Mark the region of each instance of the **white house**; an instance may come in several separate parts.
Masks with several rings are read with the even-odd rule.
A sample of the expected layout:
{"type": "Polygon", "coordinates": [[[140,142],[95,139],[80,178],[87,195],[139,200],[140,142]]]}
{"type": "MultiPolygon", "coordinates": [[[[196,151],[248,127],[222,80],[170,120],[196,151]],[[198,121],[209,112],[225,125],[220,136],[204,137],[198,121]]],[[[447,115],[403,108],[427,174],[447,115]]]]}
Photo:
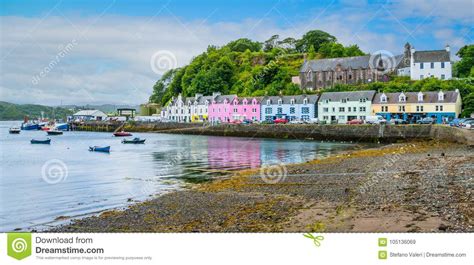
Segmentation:
{"type": "Polygon", "coordinates": [[[168,120],[178,122],[200,122],[208,120],[208,105],[212,102],[213,98],[217,97],[221,93],[216,92],[211,96],[204,96],[201,94],[197,94],[193,97],[184,97],[180,94],[176,97],[172,98],[166,107],[164,107],[161,113],[162,117],[168,120]]]}
{"type": "Polygon", "coordinates": [[[107,116],[105,113],[99,110],[82,110],[74,114],[73,115],[73,120],[76,121],[101,121],[106,120],[107,116]]]}
{"type": "Polygon", "coordinates": [[[448,44],[444,50],[417,51],[407,43],[405,46],[405,51],[403,60],[407,62],[401,62],[402,67],[398,67],[397,74],[400,76],[410,76],[411,80],[419,80],[430,77],[435,77],[442,80],[447,80],[452,78],[452,66],[450,58],[450,48],[448,44]]]}
{"type": "Polygon", "coordinates": [[[318,100],[319,96],[317,95],[296,95],[294,96],[267,96],[262,99],[260,108],[261,114],[260,116],[262,121],[268,120],[272,120],[283,117],[289,120],[308,120],[311,118],[317,118],[317,109],[316,104],[318,100]]]}
{"type": "Polygon", "coordinates": [[[376,92],[374,91],[354,91],[352,92],[326,92],[321,95],[318,102],[318,119],[327,123],[345,123],[350,120],[357,119],[365,120],[366,116],[371,115],[371,103],[376,92]]]}

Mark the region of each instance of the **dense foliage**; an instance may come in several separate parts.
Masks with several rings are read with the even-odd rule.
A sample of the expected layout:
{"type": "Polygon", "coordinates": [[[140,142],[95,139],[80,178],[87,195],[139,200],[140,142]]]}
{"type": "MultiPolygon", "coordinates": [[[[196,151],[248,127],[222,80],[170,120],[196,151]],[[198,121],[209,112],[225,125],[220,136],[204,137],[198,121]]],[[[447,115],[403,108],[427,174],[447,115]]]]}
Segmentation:
{"type": "MultiPolygon", "coordinates": [[[[207,95],[217,92],[224,94],[236,94],[240,96],[287,95],[299,94],[303,92],[310,93],[309,91],[303,91],[296,85],[291,82],[291,77],[299,74],[299,70],[304,60],[304,53],[310,59],[345,57],[364,55],[357,45],[344,46],[337,42],[336,38],[328,33],[318,30],[313,30],[306,33],[301,39],[287,38],[281,40],[278,34],[261,43],[244,38],[233,41],[222,47],[209,46],[207,51],[195,57],[187,66],[166,72],[154,86],[150,102],[158,103],[165,105],[173,97],[180,93],[184,96],[192,96],[196,93],[207,95]]],[[[389,92],[410,91],[425,91],[452,90],[459,89],[463,100],[463,116],[467,116],[474,111],[474,45],[467,45],[460,49],[457,54],[462,59],[454,64],[454,75],[463,79],[458,79],[442,81],[434,78],[430,78],[418,81],[412,81],[408,78],[393,76],[390,82],[353,85],[337,85],[322,91],[339,91],[372,90],[389,92]]]]}
{"type": "Polygon", "coordinates": [[[23,120],[26,115],[31,119],[37,118],[41,117],[42,112],[44,117],[59,119],[65,120],[68,115],[72,115],[72,111],[64,108],[58,107],[51,107],[39,105],[30,104],[26,104],[22,105],[5,102],[0,101],[0,120],[23,120]]]}
{"type": "Polygon", "coordinates": [[[289,95],[301,93],[300,88],[291,82],[291,77],[297,75],[304,59],[303,54],[308,54],[309,59],[318,58],[329,58],[345,56],[355,56],[364,54],[356,44],[346,47],[336,41],[335,37],[323,31],[316,30],[307,32],[301,39],[286,38],[281,40],[279,36],[275,35],[263,43],[257,42],[244,38],[233,41],[222,47],[209,46],[207,51],[195,57],[190,64],[179,69],[170,70],[161,77],[154,86],[150,102],[166,104],[172,96],[181,93],[185,96],[192,96],[196,93],[209,95],[213,92],[220,92],[224,94],[237,94],[241,96],[255,96],[284,94],[289,95]]]}

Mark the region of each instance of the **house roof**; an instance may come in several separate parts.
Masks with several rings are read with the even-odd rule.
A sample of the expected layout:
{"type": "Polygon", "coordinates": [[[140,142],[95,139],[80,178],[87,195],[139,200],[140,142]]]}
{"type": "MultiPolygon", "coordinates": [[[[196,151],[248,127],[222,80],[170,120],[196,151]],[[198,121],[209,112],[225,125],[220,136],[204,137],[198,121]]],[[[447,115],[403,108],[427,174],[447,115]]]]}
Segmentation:
{"type": "Polygon", "coordinates": [[[282,104],[291,104],[291,100],[293,99],[295,100],[295,104],[303,104],[304,99],[307,98],[309,104],[314,104],[318,101],[319,95],[311,94],[313,95],[304,95],[284,96],[266,96],[261,99],[262,104],[266,104],[267,100],[271,100],[271,104],[273,105],[278,104],[278,100],[280,99],[282,100],[282,104]]]}
{"type": "Polygon", "coordinates": [[[78,112],[74,114],[72,115],[74,116],[108,116],[105,113],[99,110],[82,110],[78,112]]]}
{"type": "Polygon", "coordinates": [[[306,61],[301,68],[301,72],[305,72],[310,69],[313,71],[325,71],[335,69],[337,65],[341,65],[342,68],[350,68],[354,69],[363,68],[369,68],[370,55],[364,55],[366,56],[361,56],[349,57],[339,58],[323,59],[306,61]]]}
{"type": "Polygon", "coordinates": [[[432,50],[430,51],[415,51],[414,55],[414,59],[415,63],[424,62],[449,62],[450,60],[450,56],[448,51],[444,50],[432,50]]]}
{"type": "MultiPolygon", "coordinates": [[[[457,101],[458,93],[457,91],[443,91],[444,95],[444,101],[438,101],[438,95],[439,91],[424,91],[423,94],[423,103],[454,103],[457,101]]],[[[399,97],[402,92],[395,92],[397,93],[377,93],[373,101],[373,104],[396,104],[400,103],[399,101],[399,97]],[[387,96],[387,102],[381,102],[381,96],[384,94],[387,96]]],[[[418,92],[404,92],[406,99],[406,103],[419,103],[418,98],[418,92]]]]}
{"type": "Polygon", "coordinates": [[[365,99],[372,100],[376,92],[372,90],[369,90],[365,91],[360,91],[340,92],[325,92],[321,94],[320,100],[341,101],[342,99],[346,99],[349,101],[358,101],[361,99],[365,99]]]}
{"type": "Polygon", "coordinates": [[[230,103],[235,97],[236,97],[238,96],[234,94],[232,95],[220,95],[216,96],[213,100],[215,100],[216,103],[223,103],[226,98],[230,103]]]}

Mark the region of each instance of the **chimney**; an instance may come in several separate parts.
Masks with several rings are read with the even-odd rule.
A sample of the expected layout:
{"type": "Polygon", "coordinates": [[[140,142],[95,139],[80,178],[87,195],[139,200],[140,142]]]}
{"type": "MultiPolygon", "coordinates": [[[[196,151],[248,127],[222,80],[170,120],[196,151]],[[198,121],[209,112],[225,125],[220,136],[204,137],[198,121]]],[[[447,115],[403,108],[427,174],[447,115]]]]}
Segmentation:
{"type": "Polygon", "coordinates": [[[445,49],[447,52],[450,52],[450,47],[451,46],[447,45],[446,44],[445,49]]]}

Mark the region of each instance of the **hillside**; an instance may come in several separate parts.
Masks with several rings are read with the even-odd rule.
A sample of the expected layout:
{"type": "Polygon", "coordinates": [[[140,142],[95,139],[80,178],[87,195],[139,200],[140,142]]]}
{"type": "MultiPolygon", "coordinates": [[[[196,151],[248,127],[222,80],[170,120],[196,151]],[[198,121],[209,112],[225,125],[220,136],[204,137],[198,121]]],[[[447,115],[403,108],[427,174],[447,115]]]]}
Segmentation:
{"type": "Polygon", "coordinates": [[[319,58],[328,58],[364,55],[357,45],[353,45],[345,47],[337,41],[335,37],[323,31],[315,30],[307,32],[301,39],[288,38],[281,40],[277,34],[262,43],[243,38],[233,41],[221,47],[209,46],[207,50],[193,59],[188,66],[166,72],[154,86],[150,102],[166,104],[172,96],[181,93],[185,96],[191,96],[198,92],[208,95],[214,92],[220,92],[224,94],[236,94],[243,96],[277,95],[281,92],[286,95],[297,94],[301,92],[299,87],[291,83],[291,77],[297,75],[303,61],[303,54],[307,54],[308,59],[319,58]]]}
{"type": "Polygon", "coordinates": [[[0,120],[23,120],[26,115],[31,119],[41,117],[42,113],[44,117],[60,119],[65,119],[69,115],[73,113],[72,111],[64,108],[58,107],[52,107],[40,105],[30,104],[16,104],[0,101],[0,120]]]}

